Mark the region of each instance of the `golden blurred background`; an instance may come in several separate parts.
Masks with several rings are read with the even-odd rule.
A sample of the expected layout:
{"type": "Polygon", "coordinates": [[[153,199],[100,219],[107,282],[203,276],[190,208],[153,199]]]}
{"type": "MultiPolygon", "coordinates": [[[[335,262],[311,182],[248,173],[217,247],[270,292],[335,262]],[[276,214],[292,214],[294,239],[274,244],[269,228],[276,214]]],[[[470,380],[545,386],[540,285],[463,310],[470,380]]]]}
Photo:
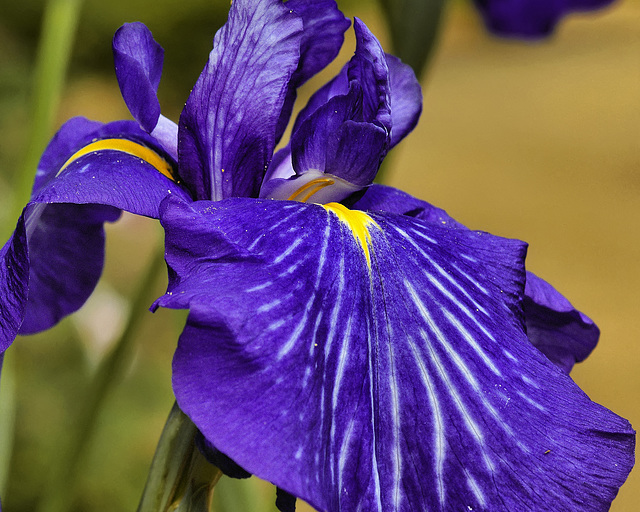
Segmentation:
{"type": "MultiPolygon", "coordinates": [[[[442,208],[469,227],[529,242],[528,268],[550,282],[601,326],[601,342],[587,361],[577,366],[571,376],[595,400],[640,426],[640,100],[640,1],[624,0],[599,13],[569,16],[551,39],[536,43],[499,40],[487,34],[468,2],[456,1],[447,9],[440,45],[424,79],[424,111],[418,127],[389,157],[387,182],[442,208]]],[[[161,242],[161,232],[153,221],[127,216],[108,228],[106,274],[87,307],[50,332],[17,341],[9,355],[16,386],[16,447],[3,504],[8,511],[30,511],[34,505],[33,490],[45,481],[47,470],[56,464],[55,441],[65,430],[65,418],[96,362],[113,341],[127,314],[127,299],[136,278],[161,242]]],[[[160,94],[164,113],[175,120],[206,58],[215,27],[224,21],[227,2],[197,0],[189,7],[191,14],[178,13],[167,21],[167,0],[151,11],[141,1],[120,1],[108,6],[92,0],[86,1],[57,125],[75,114],[104,121],[129,118],[110,65],[110,37],[123,21],[139,20],[148,24],[166,51],[166,63],[160,94]]],[[[170,360],[183,316],[162,310],[143,326],[133,366],[108,401],[80,484],[77,510],[132,510],[137,502],[157,439],[173,399],[170,386],[170,360]]],[[[42,2],[29,0],[0,24],[0,194],[10,194],[11,182],[25,149],[28,88],[42,2]]],[[[388,48],[384,25],[374,0],[338,2],[348,15],[362,17],[388,48]]],[[[640,473],[634,471],[611,508],[614,512],[635,512],[640,502],[640,473]]],[[[259,488],[259,496],[248,497],[241,505],[218,503],[216,510],[257,510],[256,499],[273,500],[272,489],[259,488]]],[[[331,74],[330,70],[303,88],[301,101],[331,74]]],[[[0,222],[9,222],[7,211],[0,202],[0,222]]],[[[354,50],[350,38],[342,61],[354,50]]],[[[243,484],[227,483],[232,493],[243,484]]],[[[163,282],[159,280],[156,293],[163,293],[163,282]]]]}

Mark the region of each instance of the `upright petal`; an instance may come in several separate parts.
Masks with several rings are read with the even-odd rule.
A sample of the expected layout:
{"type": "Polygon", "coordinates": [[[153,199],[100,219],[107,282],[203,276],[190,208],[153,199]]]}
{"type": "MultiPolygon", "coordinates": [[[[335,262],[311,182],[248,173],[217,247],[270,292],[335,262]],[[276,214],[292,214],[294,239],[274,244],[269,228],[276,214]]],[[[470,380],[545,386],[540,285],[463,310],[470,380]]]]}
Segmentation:
{"type": "Polygon", "coordinates": [[[308,201],[319,202],[340,201],[355,191],[371,183],[387,151],[390,139],[391,125],[388,73],[385,56],[379,43],[364,24],[356,18],[354,22],[357,44],[356,51],[348,66],[349,87],[346,94],[333,96],[302,122],[292,135],[291,144],[292,164],[297,176],[290,180],[272,180],[262,191],[263,196],[279,199],[297,198],[297,189],[308,201]],[[303,194],[308,189],[311,193],[303,194]]]}
{"type": "Polygon", "coordinates": [[[181,176],[197,198],[217,200],[235,196],[257,196],[262,179],[271,159],[275,145],[277,123],[281,113],[291,77],[298,67],[302,31],[302,20],[279,0],[233,0],[228,21],[216,34],[209,60],[191,93],[180,119],[178,145],[181,176]]]}
{"type": "Polygon", "coordinates": [[[290,118],[297,94],[297,89],[309,79],[327,66],[337,56],[344,41],[344,32],[350,27],[350,22],[338,9],[335,0],[289,0],[286,6],[302,19],[303,29],[298,67],[291,78],[278,125],[276,140],[280,139],[285,130],[290,118]]]}
{"type": "Polygon", "coordinates": [[[489,30],[494,33],[501,36],[528,38],[539,38],[549,35],[553,30],[560,19],[567,14],[574,11],[584,11],[602,8],[612,3],[614,0],[473,0],[479,10],[489,30]]]}
{"type": "Polygon", "coordinates": [[[147,132],[151,132],[156,126],[160,113],[160,106],[157,96],[157,92],[162,72],[164,53],[162,48],[154,39],[148,28],[140,22],[126,24],[119,28],[114,36],[112,45],[116,75],[123,98],[133,116],[147,132]]]}
{"type": "Polygon", "coordinates": [[[402,216],[351,211],[339,205],[317,205],[241,199],[212,203],[165,201],[161,218],[167,234],[167,261],[172,271],[169,292],[157,304],[191,309],[174,360],[174,389],[179,404],[210,442],[246,469],[324,511],[492,510],[605,511],[633,465],[634,433],[627,421],[594,403],[527,340],[520,317],[525,244],[477,232],[447,228],[402,216]]]}
{"type": "MultiPolygon", "coordinates": [[[[385,54],[385,59],[388,67],[389,79],[389,97],[391,116],[391,139],[388,143],[388,149],[392,148],[404,138],[416,125],[422,110],[422,98],[421,87],[411,68],[389,54],[385,54]]],[[[320,108],[326,110],[330,109],[331,100],[335,97],[348,95],[349,89],[348,64],[341,72],[313,95],[306,106],[299,114],[294,125],[292,133],[296,133],[300,127],[307,120],[320,108]]],[[[296,175],[291,156],[292,146],[288,145],[276,154],[269,167],[259,197],[288,197],[292,194],[275,194],[274,190],[281,184],[270,182],[270,180],[287,179],[296,175]]],[[[299,138],[299,143],[304,144],[302,133],[299,138]]],[[[308,129],[313,133],[313,125],[309,125],[308,129]]],[[[319,138],[316,134],[313,138],[316,142],[319,138]]],[[[365,168],[370,164],[364,163],[365,168]]],[[[354,192],[352,188],[348,193],[354,192]]],[[[339,112],[334,112],[334,117],[339,112]]],[[[322,117],[317,121],[323,121],[322,117]]]]}

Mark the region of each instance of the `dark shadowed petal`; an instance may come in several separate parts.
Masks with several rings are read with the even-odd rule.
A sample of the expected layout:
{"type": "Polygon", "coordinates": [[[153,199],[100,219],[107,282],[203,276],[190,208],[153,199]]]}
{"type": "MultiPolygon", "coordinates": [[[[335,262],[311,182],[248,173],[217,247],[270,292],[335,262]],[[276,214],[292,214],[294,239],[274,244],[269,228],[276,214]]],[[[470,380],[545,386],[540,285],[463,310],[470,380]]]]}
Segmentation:
{"type": "MultiPolygon", "coordinates": [[[[411,68],[392,55],[385,54],[385,58],[388,69],[389,81],[389,97],[391,116],[392,136],[389,149],[393,147],[409,133],[415,126],[422,110],[422,96],[421,87],[411,68]]],[[[293,132],[320,107],[328,102],[332,97],[347,94],[349,90],[349,80],[348,73],[349,65],[346,65],[337,75],[314,94],[299,114],[294,125],[293,132]]]]}
{"type": "Polygon", "coordinates": [[[257,196],[262,179],[272,156],[275,145],[276,128],[287,92],[288,82],[298,66],[302,25],[301,19],[279,0],[233,0],[228,21],[216,34],[209,60],[192,91],[180,118],[178,146],[181,176],[199,199],[219,199],[235,196],[257,196]]]}
{"type": "Polygon", "coordinates": [[[391,139],[389,149],[393,147],[411,132],[416,125],[422,111],[422,89],[411,67],[403,63],[396,57],[386,54],[386,60],[389,70],[390,103],[392,123],[391,139]]]}
{"type": "Polygon", "coordinates": [[[293,159],[293,167],[299,175],[309,171],[318,171],[338,177],[348,182],[361,187],[371,183],[385,154],[388,143],[388,132],[382,127],[368,121],[362,121],[362,91],[358,83],[353,83],[349,95],[333,97],[300,126],[292,138],[291,148],[293,159]]]}
{"type": "Polygon", "coordinates": [[[29,272],[27,243],[23,215],[18,222],[16,229],[10,238],[0,251],[0,299],[0,352],[4,352],[14,339],[22,322],[27,298],[29,272]]]}
{"type": "Polygon", "coordinates": [[[19,334],[30,334],[44,330],[53,326],[62,318],[80,308],[94,289],[101,274],[104,260],[104,222],[116,220],[120,214],[119,210],[111,207],[98,205],[54,204],[50,205],[30,203],[25,210],[25,223],[27,232],[29,255],[29,263],[28,300],[26,306],[25,315],[19,334]]]}
{"type": "Polygon", "coordinates": [[[350,27],[350,21],[338,10],[335,0],[289,0],[286,6],[302,19],[304,29],[300,45],[300,60],[297,68],[291,78],[277,129],[276,140],[279,140],[284,132],[289,121],[296,98],[296,90],[310,78],[323,69],[337,56],[344,41],[344,32],[350,27]]]}
{"type": "Polygon", "coordinates": [[[479,10],[488,29],[497,35],[504,36],[530,38],[539,38],[549,35],[563,16],[571,12],[598,9],[611,4],[614,0],[473,0],[479,10]]]}
{"type": "Polygon", "coordinates": [[[594,403],[525,338],[519,303],[524,286],[524,244],[478,232],[441,227],[404,216],[352,212],[341,206],[238,199],[213,203],[163,202],[162,220],[167,235],[166,258],[171,269],[169,290],[157,305],[191,308],[174,360],[174,389],[179,404],[210,442],[250,472],[268,480],[322,511],[491,510],[605,511],[633,464],[634,434],[628,422],[594,403]]]}
{"type": "MultiPolygon", "coordinates": [[[[389,77],[389,98],[391,114],[391,138],[386,144],[385,151],[392,148],[415,127],[422,109],[422,100],[421,87],[410,67],[391,55],[385,54],[389,77]]],[[[349,65],[345,65],[340,73],[315,93],[297,117],[292,131],[295,135],[301,126],[319,109],[323,109],[323,114],[307,125],[305,129],[298,134],[296,140],[299,148],[306,149],[306,144],[317,144],[321,139],[314,129],[324,129],[325,133],[340,112],[334,112],[328,119],[325,112],[335,96],[346,96],[350,93],[348,71],[349,65]],[[313,135],[309,141],[304,140],[309,134],[313,135]]],[[[291,144],[276,153],[267,171],[259,197],[284,198],[289,197],[287,185],[285,192],[275,190],[284,184],[275,180],[292,178],[296,174],[291,157],[291,144]]],[[[313,158],[312,151],[304,151],[298,154],[298,158],[305,158],[307,152],[313,158]]],[[[374,135],[374,129],[360,128],[369,136],[374,135]]],[[[298,163],[298,169],[311,168],[309,163],[298,163]]],[[[371,159],[371,154],[376,155],[376,150],[359,158],[371,159]]],[[[325,156],[317,153],[315,159],[324,162],[325,156]]],[[[359,164],[365,167],[372,166],[369,162],[359,164]]],[[[337,200],[341,198],[339,193],[333,200],[337,200]]],[[[359,181],[371,181],[367,178],[359,181]]],[[[358,133],[351,136],[357,137],[358,133]]]]}
{"type": "Polygon", "coordinates": [[[112,44],[116,74],[123,98],[133,116],[147,132],[151,132],[156,126],[160,113],[160,106],[157,96],[157,91],[162,71],[164,52],[162,48],[154,39],[148,28],[140,22],[126,24],[119,28],[114,36],[112,44]]]}
{"type": "MultiPolygon", "coordinates": [[[[549,284],[531,272],[527,272],[527,275],[523,308],[527,333],[530,341],[558,367],[569,373],[575,363],[583,361],[596,346],[599,336],[599,329],[591,319],[573,307],[568,300],[549,284]]],[[[362,195],[354,198],[346,205],[367,211],[380,211],[406,215],[444,226],[463,229],[468,229],[448,215],[445,211],[396,189],[376,184],[368,187],[362,195]]]]}
{"type": "Polygon", "coordinates": [[[531,272],[527,272],[527,278],[523,305],[528,336],[532,343],[554,363],[569,373],[575,363],[583,361],[595,347],[598,341],[600,332],[598,327],[591,319],[571,305],[567,299],[548,283],[531,272]]]}
{"type": "Polygon", "coordinates": [[[360,195],[351,197],[345,205],[351,208],[367,211],[392,213],[414,217],[427,222],[455,228],[467,228],[448,215],[444,210],[434,206],[427,202],[414,197],[398,189],[378,184],[372,184],[360,195]]]}

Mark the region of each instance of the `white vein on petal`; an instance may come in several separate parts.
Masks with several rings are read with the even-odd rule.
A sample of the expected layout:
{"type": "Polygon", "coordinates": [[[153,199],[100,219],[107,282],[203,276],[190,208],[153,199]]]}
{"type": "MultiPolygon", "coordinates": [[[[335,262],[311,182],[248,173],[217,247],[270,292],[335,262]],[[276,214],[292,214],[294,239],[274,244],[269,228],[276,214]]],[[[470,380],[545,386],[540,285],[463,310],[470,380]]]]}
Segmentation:
{"type": "Polygon", "coordinates": [[[489,293],[487,289],[476,280],[457,266],[454,262],[451,266],[455,269],[464,277],[470,282],[479,290],[484,293],[484,294],[489,295],[489,293]]]}
{"type": "MultiPolygon", "coordinates": [[[[449,376],[429,340],[429,337],[425,331],[421,329],[420,334],[430,354],[431,359],[434,363],[442,380],[450,394],[456,407],[462,416],[469,431],[475,439],[483,453],[483,457],[487,466],[490,471],[494,471],[494,465],[486,452],[484,444],[484,434],[478,425],[473,419],[466,409],[459,393],[449,376]]],[[[460,358],[450,346],[446,339],[431,317],[415,290],[409,281],[405,280],[404,283],[414,303],[431,331],[459,369],[465,379],[475,390],[479,390],[479,386],[475,378],[468,368],[460,358]]]]}
{"type": "MultiPolygon", "coordinates": [[[[490,316],[488,312],[474,299],[472,297],[455,279],[434,261],[430,261],[435,269],[453,285],[471,301],[475,307],[477,309],[486,315],[490,316]]],[[[457,267],[453,266],[458,270],[457,267]]]]}
{"type": "Polygon", "coordinates": [[[445,503],[445,490],[443,473],[446,454],[445,431],[445,425],[442,416],[440,405],[437,398],[434,385],[430,378],[429,373],[422,360],[420,352],[411,337],[407,335],[407,340],[411,349],[413,357],[419,369],[422,382],[427,392],[433,416],[434,426],[433,430],[434,436],[435,471],[436,475],[438,494],[441,506],[444,507],[445,503]]]}

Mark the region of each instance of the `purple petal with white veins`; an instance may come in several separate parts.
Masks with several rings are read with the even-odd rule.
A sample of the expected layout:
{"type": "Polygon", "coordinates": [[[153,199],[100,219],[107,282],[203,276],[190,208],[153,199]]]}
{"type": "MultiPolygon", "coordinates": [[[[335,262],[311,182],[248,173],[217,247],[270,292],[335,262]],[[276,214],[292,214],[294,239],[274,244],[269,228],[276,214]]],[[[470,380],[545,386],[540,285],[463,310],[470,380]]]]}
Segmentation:
{"type": "Polygon", "coordinates": [[[28,263],[28,251],[23,217],[21,216],[18,222],[16,229],[10,238],[0,251],[0,284],[2,291],[0,295],[0,352],[4,352],[14,339],[23,320],[28,291],[29,268],[28,263]]]}
{"type": "Polygon", "coordinates": [[[126,24],[119,28],[114,36],[112,45],[116,75],[123,98],[133,116],[147,132],[152,132],[156,126],[160,113],[160,106],[157,96],[157,92],[162,72],[164,54],[164,50],[154,39],[148,28],[140,22],[126,24]]]}
{"type": "Polygon", "coordinates": [[[242,199],[187,204],[173,199],[165,201],[160,215],[167,234],[166,256],[170,269],[169,291],[155,305],[191,309],[174,360],[174,389],[179,404],[211,443],[248,471],[305,500],[320,511],[492,510],[605,511],[633,465],[634,433],[628,422],[593,402],[527,340],[521,320],[520,301],[523,293],[525,244],[483,233],[442,227],[403,216],[348,211],[342,206],[242,199]]]}
{"type": "Polygon", "coordinates": [[[560,19],[567,14],[574,11],[584,11],[602,8],[612,3],[614,0],[473,0],[476,6],[480,12],[488,29],[495,34],[508,37],[533,38],[541,38],[549,35],[553,30],[560,19]]]}
{"type": "Polygon", "coordinates": [[[527,272],[527,276],[523,306],[525,315],[527,333],[531,342],[553,362],[568,374],[575,363],[583,361],[592,351],[598,342],[600,331],[596,324],[588,317],[571,305],[567,299],[548,283],[531,272],[527,272]]]}
{"type": "Polygon", "coordinates": [[[197,198],[217,200],[237,196],[257,197],[264,174],[273,155],[277,125],[283,107],[289,81],[298,66],[302,26],[301,19],[279,0],[233,0],[228,21],[216,34],[209,60],[192,91],[180,118],[178,141],[180,174],[197,198]]]}
{"type": "MultiPolygon", "coordinates": [[[[523,305],[527,334],[531,342],[555,364],[568,374],[575,363],[583,361],[597,345],[600,331],[598,327],[588,316],[574,308],[569,301],[549,284],[528,270],[523,305]]],[[[349,202],[347,206],[368,211],[380,211],[406,215],[452,228],[468,229],[451,217],[443,210],[394,188],[380,185],[372,185],[360,196],[349,202]]]]}
{"type": "Polygon", "coordinates": [[[304,29],[302,35],[300,46],[300,58],[297,69],[293,74],[289,83],[287,94],[277,128],[276,140],[280,139],[285,130],[290,118],[297,94],[296,90],[310,78],[326,67],[337,56],[344,41],[344,32],[350,27],[350,22],[338,9],[335,0],[289,0],[286,6],[302,19],[304,29]]]}

